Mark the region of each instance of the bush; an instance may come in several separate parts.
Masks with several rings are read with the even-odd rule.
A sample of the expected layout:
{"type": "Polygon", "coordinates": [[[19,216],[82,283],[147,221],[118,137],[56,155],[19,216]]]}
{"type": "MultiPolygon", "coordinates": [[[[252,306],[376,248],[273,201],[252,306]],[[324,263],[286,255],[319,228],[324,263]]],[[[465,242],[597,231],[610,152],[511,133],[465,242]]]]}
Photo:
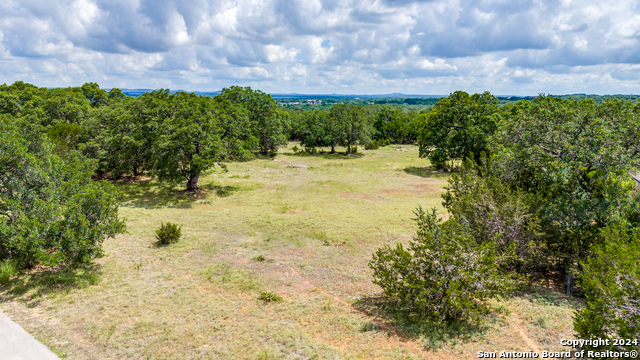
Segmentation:
{"type": "Polygon", "coordinates": [[[92,258],[102,256],[102,242],[105,237],[112,237],[124,230],[124,222],[118,219],[118,207],[115,188],[107,182],[93,181],[91,177],[96,167],[96,162],[85,158],[75,151],[70,151],[63,159],[52,153],[53,146],[41,128],[0,114],[0,195],[0,260],[11,260],[18,269],[29,268],[39,264],[47,266],[70,265],[75,266],[90,262],[92,258]]]}
{"type": "Polygon", "coordinates": [[[452,174],[448,181],[447,191],[442,196],[444,200],[443,205],[451,215],[451,219],[464,220],[468,225],[476,242],[483,243],[497,239],[496,249],[501,253],[509,250],[511,246],[515,247],[515,258],[511,259],[507,265],[508,270],[516,270],[523,274],[537,276],[546,272],[550,266],[544,259],[540,236],[540,220],[529,212],[530,206],[526,202],[525,194],[519,191],[511,189],[499,178],[492,174],[492,163],[482,155],[479,164],[470,159],[466,159],[458,171],[452,174]]]}
{"type": "Polygon", "coordinates": [[[156,230],[156,238],[160,245],[166,245],[178,242],[181,237],[181,230],[182,226],[168,222],[166,224],[162,223],[161,224],[160,228],[156,230]]]}
{"type": "Polygon", "coordinates": [[[5,261],[7,260],[0,262],[0,284],[4,284],[8,282],[13,275],[17,272],[17,269],[15,265],[12,261],[5,261]]]}
{"type": "Polygon", "coordinates": [[[448,221],[438,226],[435,208],[430,215],[419,208],[416,212],[418,227],[417,237],[410,242],[407,251],[399,242],[394,249],[387,246],[378,250],[369,264],[374,273],[374,283],[382,287],[384,297],[389,308],[410,320],[424,318],[432,321],[452,323],[471,321],[478,322],[482,314],[488,311],[486,300],[505,294],[511,289],[514,283],[513,275],[503,275],[497,267],[504,260],[496,254],[495,241],[482,244],[476,243],[467,225],[456,221],[448,221]]]}
{"type": "Polygon", "coordinates": [[[283,298],[275,293],[270,291],[262,291],[258,299],[263,301],[265,304],[273,302],[280,302],[284,299],[283,298]]]}
{"type": "MultiPolygon", "coordinates": [[[[584,339],[596,338],[609,339],[612,345],[608,348],[615,351],[639,349],[637,342],[618,346],[613,346],[613,339],[640,339],[640,234],[625,225],[610,225],[602,233],[602,243],[593,247],[593,256],[583,264],[583,272],[579,279],[586,298],[585,307],[577,312],[574,321],[574,330],[584,339]]],[[[597,349],[588,347],[591,351],[597,349]]]]}
{"type": "Polygon", "coordinates": [[[390,141],[387,139],[380,139],[378,140],[373,140],[369,141],[364,144],[364,148],[367,150],[374,150],[385,146],[390,145],[390,141]]]}

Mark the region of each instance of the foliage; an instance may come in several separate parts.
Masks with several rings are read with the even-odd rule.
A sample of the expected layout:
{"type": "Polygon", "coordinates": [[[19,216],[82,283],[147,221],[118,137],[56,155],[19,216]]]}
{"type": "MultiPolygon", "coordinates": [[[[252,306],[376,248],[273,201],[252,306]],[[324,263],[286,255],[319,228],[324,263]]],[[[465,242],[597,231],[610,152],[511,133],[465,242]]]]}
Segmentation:
{"type": "Polygon", "coordinates": [[[512,189],[493,173],[493,165],[490,160],[482,156],[478,164],[470,159],[466,159],[456,173],[452,174],[448,181],[446,192],[442,195],[444,200],[443,205],[451,215],[450,220],[467,223],[476,242],[483,243],[497,241],[496,247],[499,252],[505,254],[513,247],[515,251],[515,257],[506,263],[507,270],[517,270],[521,273],[532,275],[544,273],[548,264],[545,260],[544,248],[540,240],[540,220],[530,212],[526,194],[520,191],[512,189]]]}
{"type": "Polygon", "coordinates": [[[53,146],[39,126],[26,123],[5,115],[0,118],[0,166],[3,170],[0,176],[0,260],[12,259],[20,269],[38,264],[52,266],[64,264],[75,265],[88,263],[92,258],[102,256],[101,244],[105,237],[111,237],[124,230],[124,223],[117,218],[118,209],[115,190],[110,183],[91,181],[96,163],[72,151],[63,159],[52,153],[53,146]]]}
{"type": "Polygon", "coordinates": [[[373,125],[374,132],[373,134],[373,138],[378,141],[385,141],[396,144],[407,144],[414,143],[416,139],[416,129],[415,125],[412,121],[411,115],[401,111],[398,109],[394,109],[384,105],[376,115],[373,125]]]}
{"type": "MultiPolygon", "coordinates": [[[[585,294],[586,299],[584,308],[578,311],[574,320],[574,328],[581,337],[586,339],[599,338],[611,340],[610,350],[639,350],[637,340],[640,336],[640,235],[637,228],[632,228],[627,224],[622,225],[611,225],[604,229],[601,235],[601,243],[594,246],[592,257],[583,262],[583,272],[580,278],[580,284],[585,294]],[[624,344],[620,346],[613,346],[613,339],[636,339],[636,343],[624,344]]],[[[597,348],[586,346],[592,350],[597,348]]]]}
{"type": "MultiPolygon", "coordinates": [[[[347,154],[352,153],[352,146],[359,141],[368,141],[371,131],[371,125],[363,106],[362,105],[342,104],[337,104],[332,107],[329,116],[329,120],[332,138],[340,144],[347,147],[347,154]]],[[[332,152],[335,150],[332,145],[332,152]]]]}
{"type": "Polygon", "coordinates": [[[374,283],[382,287],[384,296],[390,308],[410,319],[426,318],[433,321],[450,323],[480,320],[480,316],[488,310],[485,300],[506,294],[513,286],[513,277],[500,272],[498,266],[503,260],[501,255],[497,253],[494,240],[479,244],[475,241],[467,224],[456,221],[447,221],[439,226],[435,211],[429,214],[419,208],[416,212],[418,227],[417,235],[406,250],[400,242],[393,248],[386,246],[377,250],[369,264],[374,273],[374,283]]]}
{"type": "Polygon", "coordinates": [[[4,260],[4,261],[0,261],[0,285],[3,284],[7,283],[13,275],[17,272],[17,268],[12,260],[4,260]]]}
{"type": "Polygon", "coordinates": [[[182,226],[177,226],[179,225],[169,222],[165,223],[161,223],[160,228],[156,229],[156,236],[155,236],[158,241],[159,245],[166,245],[178,242],[180,239],[182,234],[181,232],[182,226]]]}
{"type": "Polygon", "coordinates": [[[636,140],[631,141],[632,134],[637,134],[640,127],[638,112],[622,108],[622,103],[605,102],[600,106],[589,100],[580,101],[564,100],[548,96],[542,96],[530,102],[522,101],[506,107],[502,122],[494,140],[494,174],[511,188],[527,193],[526,201],[533,214],[539,219],[547,253],[545,257],[555,268],[556,275],[565,276],[590,256],[592,247],[598,240],[598,233],[609,224],[623,219],[637,225],[640,206],[640,199],[636,194],[630,174],[640,168],[640,156],[636,140]]]}
{"type": "Polygon", "coordinates": [[[283,301],[283,298],[277,294],[273,292],[269,291],[261,291],[260,295],[259,295],[258,299],[263,301],[265,304],[275,302],[279,302],[283,301]]]}
{"type": "Polygon", "coordinates": [[[380,147],[390,145],[390,141],[387,139],[383,139],[385,140],[372,140],[364,144],[364,148],[367,150],[374,150],[379,148],[380,147]]]}
{"type": "Polygon", "coordinates": [[[244,130],[251,129],[254,137],[258,139],[258,149],[261,154],[268,155],[274,155],[279,147],[287,144],[288,134],[290,127],[290,120],[287,112],[280,110],[271,96],[259,90],[253,90],[249,87],[231,86],[233,87],[221,89],[222,91],[217,97],[241,106],[246,110],[251,125],[244,130]]]}
{"type": "Polygon", "coordinates": [[[488,137],[494,133],[499,112],[496,98],[488,92],[469,96],[466,92],[457,91],[442,99],[433,107],[429,113],[420,116],[418,123],[420,127],[418,137],[420,152],[419,156],[428,158],[434,167],[441,169],[447,167],[447,161],[460,160],[473,155],[477,157],[484,152],[489,153],[488,137]]]}
{"type": "Polygon", "coordinates": [[[246,115],[243,109],[221,98],[210,98],[182,92],[171,94],[166,90],[154,92],[141,96],[142,100],[151,103],[144,108],[154,108],[154,114],[150,120],[156,129],[156,136],[152,141],[154,151],[151,155],[151,173],[161,181],[176,182],[187,179],[187,191],[196,191],[200,175],[217,164],[231,160],[245,160],[251,158],[255,145],[254,139],[245,135],[244,131],[248,125],[246,115]]]}
{"type": "Polygon", "coordinates": [[[339,136],[335,124],[329,116],[328,111],[318,110],[308,111],[305,118],[303,127],[300,131],[301,141],[302,146],[309,149],[319,147],[331,147],[333,152],[339,140],[339,136]]]}

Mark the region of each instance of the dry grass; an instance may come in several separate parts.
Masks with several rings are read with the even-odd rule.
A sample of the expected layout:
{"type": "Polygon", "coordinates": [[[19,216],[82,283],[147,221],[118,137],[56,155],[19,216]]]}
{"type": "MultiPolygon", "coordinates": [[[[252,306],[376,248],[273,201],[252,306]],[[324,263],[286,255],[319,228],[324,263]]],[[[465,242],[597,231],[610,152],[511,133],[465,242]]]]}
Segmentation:
{"type": "Polygon", "coordinates": [[[229,164],[229,172],[215,172],[200,179],[201,192],[195,195],[164,187],[146,179],[136,184],[119,185],[122,195],[121,215],[128,219],[128,233],[104,242],[106,256],[96,261],[95,267],[75,271],[22,275],[0,289],[0,308],[58,354],[73,359],[377,359],[476,358],[476,351],[529,350],[532,344],[542,350],[559,349],[559,337],[571,337],[571,303],[556,295],[531,292],[496,304],[494,317],[482,328],[464,330],[399,324],[379,310],[374,298],[380,291],[372,282],[367,264],[373,251],[380,246],[410,239],[414,235],[413,210],[418,206],[442,209],[440,196],[448,174],[429,170],[414,146],[390,147],[364,152],[364,156],[325,155],[297,155],[283,149],[276,158],[229,164]],[[163,222],[183,224],[181,242],[165,247],[154,247],[154,231],[163,222]],[[272,292],[284,298],[281,302],[265,302],[258,299],[262,292],[272,292]]]}

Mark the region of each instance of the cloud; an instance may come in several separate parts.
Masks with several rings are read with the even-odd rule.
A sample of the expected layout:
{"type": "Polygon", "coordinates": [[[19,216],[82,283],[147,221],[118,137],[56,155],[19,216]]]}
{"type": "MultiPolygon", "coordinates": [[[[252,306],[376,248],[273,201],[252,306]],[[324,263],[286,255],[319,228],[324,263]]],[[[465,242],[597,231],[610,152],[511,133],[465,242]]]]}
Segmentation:
{"type": "Polygon", "coordinates": [[[100,0],[5,0],[0,5],[0,82],[29,81],[41,86],[67,86],[95,80],[105,87],[167,87],[197,90],[214,90],[234,84],[257,86],[266,91],[287,92],[445,93],[460,89],[512,94],[566,91],[585,92],[627,92],[640,84],[640,5],[634,0],[621,0],[614,3],[562,0],[449,0],[407,1],[397,0],[100,0]]]}

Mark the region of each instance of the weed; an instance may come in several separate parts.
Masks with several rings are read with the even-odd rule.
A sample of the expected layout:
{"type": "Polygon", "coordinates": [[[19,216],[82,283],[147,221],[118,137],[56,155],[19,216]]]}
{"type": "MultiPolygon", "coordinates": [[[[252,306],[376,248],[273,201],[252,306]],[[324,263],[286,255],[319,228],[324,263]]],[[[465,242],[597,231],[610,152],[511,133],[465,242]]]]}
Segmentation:
{"type": "Polygon", "coordinates": [[[262,262],[266,261],[266,258],[262,255],[258,255],[253,258],[253,260],[260,262],[262,262]]]}
{"type": "Polygon", "coordinates": [[[263,301],[265,304],[273,302],[279,302],[283,301],[283,298],[275,293],[270,291],[261,291],[260,295],[258,299],[263,301]]]}
{"type": "Polygon", "coordinates": [[[548,327],[549,324],[547,318],[542,315],[538,315],[534,317],[533,322],[536,326],[542,327],[544,328],[548,327]]]}
{"type": "Polygon", "coordinates": [[[374,323],[369,321],[362,324],[361,324],[360,328],[360,332],[365,332],[374,331],[378,330],[378,328],[374,323]]]}

